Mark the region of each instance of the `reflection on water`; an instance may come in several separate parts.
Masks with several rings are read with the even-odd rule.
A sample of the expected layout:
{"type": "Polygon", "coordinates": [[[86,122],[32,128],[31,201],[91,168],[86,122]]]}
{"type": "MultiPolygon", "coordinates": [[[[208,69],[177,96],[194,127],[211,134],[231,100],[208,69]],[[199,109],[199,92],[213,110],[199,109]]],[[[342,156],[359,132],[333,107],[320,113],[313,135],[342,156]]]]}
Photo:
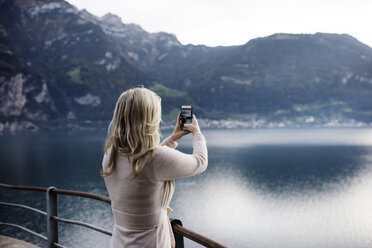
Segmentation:
{"type": "MultiPolygon", "coordinates": [[[[211,237],[231,247],[372,247],[372,171],[362,171],[352,179],[336,185],[324,185],[324,191],[304,191],[298,192],[294,189],[279,193],[264,190],[246,181],[244,177],[238,172],[230,170],[222,170],[209,174],[207,178],[193,182],[182,182],[177,185],[178,195],[172,206],[176,209],[174,215],[183,220],[185,225],[207,236],[211,237]]],[[[187,247],[195,247],[192,243],[187,247]]]]}
{"type": "MultiPolygon", "coordinates": [[[[217,130],[205,132],[209,151],[209,166],[206,172],[195,177],[177,180],[175,194],[170,206],[175,210],[170,216],[182,220],[185,226],[230,247],[297,247],[301,248],[310,247],[331,248],[372,247],[372,130],[261,130],[257,131],[217,130]]],[[[52,185],[62,188],[87,191],[107,195],[102,179],[99,175],[104,134],[95,134],[53,135],[17,138],[19,139],[0,137],[0,158],[2,162],[0,169],[0,181],[6,183],[47,186],[52,185]]],[[[69,196],[59,196],[59,216],[85,221],[109,229],[113,228],[113,219],[110,207],[106,204],[87,199],[74,198],[69,196]]],[[[60,224],[60,242],[68,247],[106,247],[110,238],[106,236],[77,226],[60,224]]],[[[45,221],[42,217],[31,214],[24,215],[25,210],[12,210],[8,208],[0,207],[1,220],[19,223],[39,232],[45,232],[45,221]]],[[[43,194],[36,193],[1,190],[1,200],[23,203],[44,209],[45,198],[43,194]]],[[[22,233],[15,234],[13,229],[0,228],[0,233],[25,238],[42,246],[43,242],[22,233]]],[[[180,142],[179,150],[191,153],[191,136],[180,142]]],[[[186,247],[200,247],[191,241],[186,241],[186,247]]]]}

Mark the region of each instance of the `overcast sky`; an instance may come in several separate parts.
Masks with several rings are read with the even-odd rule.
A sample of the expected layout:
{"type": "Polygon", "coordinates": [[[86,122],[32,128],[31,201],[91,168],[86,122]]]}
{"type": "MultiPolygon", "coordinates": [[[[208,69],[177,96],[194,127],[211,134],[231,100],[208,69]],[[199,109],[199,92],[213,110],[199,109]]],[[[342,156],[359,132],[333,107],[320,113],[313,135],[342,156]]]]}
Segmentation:
{"type": "Polygon", "coordinates": [[[270,35],[274,33],[313,33],[317,32],[338,33],[348,33],[372,48],[372,0],[235,0],[66,0],[80,9],[85,8],[94,15],[101,16],[109,12],[121,16],[123,23],[134,23],[139,25],[148,32],[156,32],[163,31],[175,34],[180,42],[184,44],[204,44],[209,46],[228,45],[241,45],[254,38],[270,35]]]}

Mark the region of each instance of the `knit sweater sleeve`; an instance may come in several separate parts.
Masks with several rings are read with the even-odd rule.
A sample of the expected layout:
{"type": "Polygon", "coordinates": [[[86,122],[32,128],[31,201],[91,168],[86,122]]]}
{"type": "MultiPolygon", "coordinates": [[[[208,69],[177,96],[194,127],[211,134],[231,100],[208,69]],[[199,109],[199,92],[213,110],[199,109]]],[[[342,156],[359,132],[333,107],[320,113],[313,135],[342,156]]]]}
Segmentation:
{"type": "Polygon", "coordinates": [[[153,161],[154,176],[156,180],[160,181],[164,181],[173,180],[173,179],[190,177],[201,173],[205,171],[207,167],[208,163],[208,157],[207,150],[206,141],[203,135],[199,132],[194,135],[193,140],[193,154],[186,154],[174,149],[170,148],[167,146],[159,146],[159,147],[153,161]]]}
{"type": "Polygon", "coordinates": [[[167,147],[175,149],[176,148],[178,144],[177,142],[173,140],[172,136],[169,136],[160,143],[160,146],[169,146],[167,147]]]}

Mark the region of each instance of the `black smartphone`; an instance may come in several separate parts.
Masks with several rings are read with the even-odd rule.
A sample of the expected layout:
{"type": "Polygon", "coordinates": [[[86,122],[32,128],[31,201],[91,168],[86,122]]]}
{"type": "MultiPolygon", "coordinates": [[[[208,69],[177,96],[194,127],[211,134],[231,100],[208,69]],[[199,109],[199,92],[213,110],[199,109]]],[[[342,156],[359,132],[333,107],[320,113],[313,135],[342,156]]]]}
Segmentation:
{"type": "Polygon", "coordinates": [[[190,105],[181,105],[181,112],[180,125],[182,130],[184,125],[185,124],[191,124],[193,115],[192,108],[192,106],[190,105]]]}

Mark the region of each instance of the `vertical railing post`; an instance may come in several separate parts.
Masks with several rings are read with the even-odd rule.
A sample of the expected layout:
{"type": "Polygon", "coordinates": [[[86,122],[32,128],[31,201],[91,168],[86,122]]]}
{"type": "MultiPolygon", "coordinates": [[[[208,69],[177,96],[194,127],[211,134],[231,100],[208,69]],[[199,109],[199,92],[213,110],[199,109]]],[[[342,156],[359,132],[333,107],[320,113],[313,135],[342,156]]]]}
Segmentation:
{"type": "Polygon", "coordinates": [[[47,244],[47,248],[52,248],[54,247],[54,243],[58,243],[58,225],[57,221],[53,218],[53,216],[57,216],[58,212],[57,199],[57,194],[53,191],[57,188],[53,187],[49,187],[47,190],[46,194],[47,212],[47,239],[48,237],[47,244]]]}
{"type": "Polygon", "coordinates": [[[171,221],[173,234],[174,234],[175,242],[175,246],[176,244],[175,248],[184,248],[184,239],[183,235],[179,234],[175,232],[174,233],[173,225],[173,224],[177,224],[181,226],[183,226],[182,222],[178,219],[172,219],[171,221]]]}

